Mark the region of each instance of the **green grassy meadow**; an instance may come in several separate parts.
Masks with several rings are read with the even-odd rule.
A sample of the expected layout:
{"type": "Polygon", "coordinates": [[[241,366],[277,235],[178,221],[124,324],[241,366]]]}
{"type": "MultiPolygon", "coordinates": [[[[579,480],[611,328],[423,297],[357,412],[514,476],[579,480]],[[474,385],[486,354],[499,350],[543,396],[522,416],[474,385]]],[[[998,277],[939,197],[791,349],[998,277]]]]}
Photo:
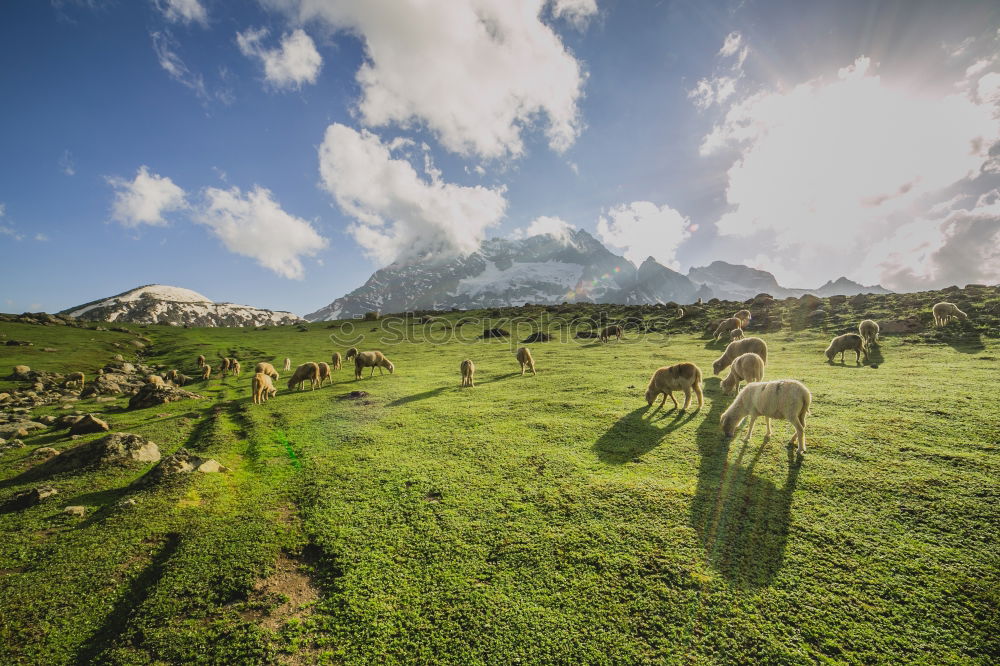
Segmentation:
{"type": "MultiPolygon", "coordinates": [[[[72,408],[101,413],[114,430],[145,435],[167,455],[181,446],[230,467],[225,474],[194,474],[168,485],[139,489],[129,486],[152,465],[69,472],[43,479],[60,494],[24,511],[0,511],[0,664],[540,663],[635,664],[991,664],[1000,655],[1000,390],[1000,342],[965,323],[965,335],[884,336],[869,365],[827,364],[822,352],[835,331],[787,328],[760,334],[770,347],[765,379],[795,378],[813,391],[805,457],[797,460],[786,446],[792,426],[778,421],[769,443],[761,421],[750,443],[723,439],[717,421],[729,403],[710,367],[725,347],[690,329],[638,335],[608,344],[572,339],[530,344],[539,374],[522,377],[513,354],[518,341],[474,339],[482,328],[462,327],[466,341],[452,340],[442,324],[409,326],[403,342],[381,322],[354,322],[360,349],[382,349],[397,371],[356,381],[348,364],[318,391],[289,392],[281,379],[277,396],[261,407],[250,403],[250,370],[258,360],[326,361],[347,347],[340,323],[265,329],[193,329],[128,325],[153,341],[143,360],[194,375],[196,355],[239,357],[245,374],[186,386],[207,398],[127,411],[127,396],[106,404],[83,400],[72,408]],[[649,409],[642,395],[654,369],[681,361],[696,362],[705,374],[705,405],[699,410],[649,409]],[[476,361],[476,388],[460,388],[459,362],[476,361]],[[84,519],[63,515],[67,504],[88,506],[84,519]]],[[[128,342],[126,333],[0,322],[0,333],[35,345],[0,348],[0,369],[23,363],[35,369],[93,374],[128,342]]],[[[31,476],[31,450],[44,445],[64,450],[101,435],[71,440],[65,430],[45,430],[0,455],[0,502],[41,482],[31,476]]],[[[34,410],[33,416],[66,413],[57,405],[34,410]]],[[[466,314],[443,317],[450,327],[466,314]]]]}

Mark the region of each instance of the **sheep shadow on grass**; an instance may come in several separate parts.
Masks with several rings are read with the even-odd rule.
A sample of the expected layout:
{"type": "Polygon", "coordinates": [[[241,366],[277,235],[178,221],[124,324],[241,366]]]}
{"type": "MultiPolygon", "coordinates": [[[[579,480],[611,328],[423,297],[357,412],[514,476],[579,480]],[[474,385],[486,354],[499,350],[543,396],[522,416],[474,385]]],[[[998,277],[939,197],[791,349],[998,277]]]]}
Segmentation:
{"type": "Polygon", "coordinates": [[[706,553],[709,564],[731,583],[740,587],[755,588],[768,585],[781,568],[788,537],[792,500],[802,460],[797,458],[791,448],[788,453],[788,468],[783,486],[779,488],[773,482],[755,474],[754,469],[762,453],[770,447],[784,447],[780,423],[775,424],[775,436],[758,446],[759,434],[745,446],[739,439],[725,440],[719,426],[719,419],[728,402],[719,391],[714,391],[712,404],[697,432],[697,443],[700,456],[697,485],[690,511],[690,520],[706,553]],[[741,447],[735,461],[729,458],[731,445],[741,447]]]}
{"type": "Polygon", "coordinates": [[[659,445],[665,435],[687,423],[698,414],[698,410],[691,409],[684,411],[674,408],[664,411],[659,418],[652,418],[661,409],[642,405],[617,421],[592,445],[602,462],[613,464],[622,464],[635,460],[659,445]],[[674,416],[665,425],[661,425],[669,412],[674,412],[674,416]]]}
{"type": "Polygon", "coordinates": [[[409,403],[434,397],[445,391],[456,387],[446,386],[442,386],[437,388],[411,395],[402,397],[387,403],[387,407],[392,407],[404,405],[409,403]]]}

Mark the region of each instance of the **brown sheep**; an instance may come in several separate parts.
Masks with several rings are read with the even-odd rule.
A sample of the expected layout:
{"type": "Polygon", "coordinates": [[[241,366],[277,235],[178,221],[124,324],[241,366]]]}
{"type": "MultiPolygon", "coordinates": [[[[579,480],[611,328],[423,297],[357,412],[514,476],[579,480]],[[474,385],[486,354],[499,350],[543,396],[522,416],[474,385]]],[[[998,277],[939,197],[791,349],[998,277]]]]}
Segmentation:
{"type": "Polygon", "coordinates": [[[527,347],[521,347],[516,352],[516,357],[521,367],[521,376],[525,374],[526,369],[530,369],[533,375],[536,375],[533,357],[527,347]]]}
{"type": "Polygon", "coordinates": [[[345,356],[345,360],[348,360],[352,358],[357,356],[359,350],[355,347],[351,347],[346,351],[345,356]]]}
{"type": "Polygon", "coordinates": [[[164,378],[158,375],[152,374],[146,377],[146,382],[155,386],[161,387],[165,386],[164,378]]]}
{"type": "Polygon", "coordinates": [[[291,369],[291,359],[287,357],[284,360],[283,370],[286,371],[290,371],[291,369]]]}
{"type": "Polygon", "coordinates": [[[623,328],[619,325],[611,325],[602,329],[599,334],[599,338],[601,342],[605,343],[609,342],[611,336],[614,336],[620,341],[623,335],[623,328]]]}
{"type": "Polygon", "coordinates": [[[767,438],[772,434],[770,419],[775,418],[787,420],[794,426],[795,432],[788,444],[798,443],[797,451],[801,456],[807,450],[804,438],[805,422],[811,402],[811,393],[803,384],[795,380],[784,379],[765,382],[750,383],[742,390],[729,407],[721,416],[720,423],[725,437],[732,437],[742,420],[749,415],[750,423],[743,441],[747,442],[751,437],[755,421],[760,415],[765,417],[767,438]]]}
{"type": "Polygon", "coordinates": [[[329,365],[324,362],[318,362],[319,370],[319,384],[321,388],[324,381],[328,380],[332,384],[331,370],[329,365]]]}
{"type": "Polygon", "coordinates": [[[735,359],[731,366],[729,375],[721,383],[724,394],[730,394],[738,391],[740,382],[750,383],[762,381],[764,374],[764,361],[756,354],[751,352],[743,354],[735,359]]]}
{"type": "Polygon", "coordinates": [[[382,368],[387,368],[392,375],[394,371],[394,365],[379,351],[370,351],[366,352],[358,352],[355,356],[355,380],[361,380],[363,368],[370,367],[372,376],[376,367],[380,369],[380,375],[383,374],[382,368]]]}
{"type": "Polygon", "coordinates": [[[968,315],[959,309],[955,304],[947,302],[939,302],[933,306],[932,313],[934,317],[935,325],[940,327],[945,325],[954,319],[967,319],[968,315]]]}
{"type": "Polygon", "coordinates": [[[340,352],[333,352],[331,361],[331,369],[336,371],[342,369],[342,358],[340,352]]]}
{"type": "Polygon", "coordinates": [[[205,356],[200,354],[197,358],[197,367],[199,368],[203,368],[206,362],[205,356]]]}
{"type": "Polygon", "coordinates": [[[209,380],[211,376],[212,367],[206,363],[202,368],[202,376],[201,376],[203,380],[209,380]]]}
{"type": "Polygon", "coordinates": [[[847,351],[856,351],[856,363],[860,365],[862,354],[868,360],[868,353],[861,335],[850,333],[833,338],[829,346],[825,352],[828,362],[832,363],[837,353],[841,353],[841,362],[844,362],[844,353],[847,351]]]}
{"type": "Polygon", "coordinates": [[[273,365],[267,362],[258,362],[255,367],[255,373],[262,373],[268,375],[272,380],[276,381],[280,378],[278,372],[274,369],[273,365]]]}
{"type": "Polygon", "coordinates": [[[239,361],[235,359],[230,359],[230,370],[235,376],[239,377],[241,373],[241,365],[239,361]]]}
{"type": "Polygon", "coordinates": [[[473,361],[469,359],[461,361],[460,370],[462,378],[461,386],[465,386],[474,387],[474,379],[475,367],[473,361]]]}
{"type": "Polygon", "coordinates": [[[742,329],[738,328],[734,329],[730,332],[730,340],[733,341],[744,339],[745,335],[742,329]]]}
{"type": "Polygon", "coordinates": [[[713,336],[716,341],[718,341],[722,335],[729,334],[732,330],[743,327],[743,322],[740,318],[732,317],[727,319],[722,320],[718,325],[713,336]]]}
{"type": "Polygon", "coordinates": [[[659,395],[663,393],[663,399],[658,408],[664,407],[667,396],[671,399],[676,409],[679,405],[672,394],[674,390],[683,390],[685,395],[684,405],[681,409],[685,410],[690,406],[692,388],[697,397],[699,410],[703,405],[702,374],[699,368],[693,363],[683,362],[672,366],[659,368],[652,376],[645,393],[645,397],[650,407],[659,395]]]}
{"type": "Polygon", "coordinates": [[[67,375],[66,380],[64,385],[67,386],[70,384],[73,384],[78,387],[81,391],[84,387],[85,381],[85,377],[84,373],[80,372],[74,372],[67,375]]]}
{"type": "Polygon", "coordinates": [[[302,390],[304,382],[309,381],[313,391],[319,383],[319,378],[320,370],[318,364],[314,362],[307,362],[298,367],[288,381],[287,385],[289,390],[297,389],[302,390]]]}
{"type": "Polygon", "coordinates": [[[170,382],[177,383],[179,372],[175,369],[171,369],[164,375],[163,379],[170,382]]]}
{"type": "Polygon", "coordinates": [[[226,376],[229,369],[229,362],[230,362],[229,358],[222,358],[220,364],[220,371],[223,377],[226,376]]]}
{"type": "Polygon", "coordinates": [[[870,347],[878,343],[879,331],[879,326],[874,320],[866,319],[859,324],[859,333],[863,339],[866,346],[870,347]]]}
{"type": "Polygon", "coordinates": [[[740,340],[732,342],[728,345],[722,356],[713,363],[713,374],[718,374],[732,363],[736,358],[745,353],[754,353],[761,357],[766,366],[767,358],[767,345],[762,339],[754,337],[747,337],[740,340]]]}
{"type": "Polygon", "coordinates": [[[751,312],[747,309],[742,309],[734,314],[733,317],[734,318],[740,319],[742,323],[741,328],[745,328],[748,326],[751,319],[751,312]]]}
{"type": "Polygon", "coordinates": [[[256,373],[252,379],[252,395],[254,404],[261,404],[267,401],[267,399],[274,396],[277,392],[273,384],[270,376],[262,373],[256,373]]]}

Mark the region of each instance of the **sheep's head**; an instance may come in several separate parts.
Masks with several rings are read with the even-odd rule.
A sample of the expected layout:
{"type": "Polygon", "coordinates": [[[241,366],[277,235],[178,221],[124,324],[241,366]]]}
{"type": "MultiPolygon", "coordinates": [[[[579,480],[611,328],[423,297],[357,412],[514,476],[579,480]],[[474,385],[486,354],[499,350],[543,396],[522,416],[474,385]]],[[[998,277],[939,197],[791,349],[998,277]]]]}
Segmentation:
{"type": "Polygon", "coordinates": [[[394,366],[391,361],[390,362],[387,358],[384,362],[384,367],[388,370],[390,374],[393,374],[394,370],[394,366]]]}
{"type": "Polygon", "coordinates": [[[719,373],[724,367],[723,363],[721,359],[714,361],[713,364],[713,374],[718,375],[719,373]]]}
{"type": "Polygon", "coordinates": [[[963,319],[967,319],[968,315],[964,312],[956,308],[956,313],[959,317],[963,319]]]}
{"type": "Polygon", "coordinates": [[[651,406],[659,394],[659,392],[652,386],[648,387],[645,393],[645,398],[649,406],[651,406]]]}
{"type": "Polygon", "coordinates": [[[827,356],[828,361],[832,362],[836,354],[836,350],[831,345],[825,352],[826,358],[827,356]]]}
{"type": "Polygon", "coordinates": [[[726,438],[732,438],[736,430],[743,418],[743,416],[738,414],[735,410],[728,409],[720,416],[720,423],[723,433],[726,438]]]}

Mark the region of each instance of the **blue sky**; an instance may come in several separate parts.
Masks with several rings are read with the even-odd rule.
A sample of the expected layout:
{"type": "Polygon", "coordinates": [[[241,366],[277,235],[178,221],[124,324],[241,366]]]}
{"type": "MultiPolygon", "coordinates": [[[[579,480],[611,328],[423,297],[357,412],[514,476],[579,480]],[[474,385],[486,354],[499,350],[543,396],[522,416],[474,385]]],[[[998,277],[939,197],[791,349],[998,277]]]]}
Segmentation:
{"type": "Polygon", "coordinates": [[[258,3],[214,0],[11,0],[0,7],[0,89],[4,90],[0,143],[0,311],[56,310],[148,283],[176,284],[220,300],[309,313],[365,282],[373,270],[392,261],[466,252],[484,237],[557,231],[565,225],[586,229],[637,263],[649,255],[681,271],[719,258],[771,270],[788,286],[815,286],[842,275],[899,289],[1000,281],[1000,7],[994,2],[643,2],[588,0],[485,0],[416,4],[405,0],[262,0],[258,3]]]}

